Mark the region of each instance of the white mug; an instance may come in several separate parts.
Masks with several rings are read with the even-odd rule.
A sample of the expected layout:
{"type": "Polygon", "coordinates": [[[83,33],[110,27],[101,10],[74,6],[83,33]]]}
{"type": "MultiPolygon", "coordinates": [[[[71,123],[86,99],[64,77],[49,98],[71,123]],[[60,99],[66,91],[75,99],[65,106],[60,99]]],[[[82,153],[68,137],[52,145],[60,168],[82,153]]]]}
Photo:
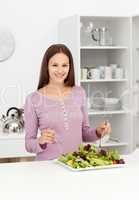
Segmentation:
{"type": "Polygon", "coordinates": [[[116,68],[115,73],[115,78],[118,79],[122,79],[123,77],[123,72],[124,74],[123,68],[116,68]]]}
{"type": "Polygon", "coordinates": [[[100,70],[97,68],[91,68],[93,69],[89,69],[88,74],[88,78],[91,79],[95,79],[93,80],[100,79],[100,70]]]}
{"type": "Polygon", "coordinates": [[[104,74],[104,78],[107,79],[111,79],[112,77],[112,68],[109,66],[105,66],[104,74]]]}
{"type": "Polygon", "coordinates": [[[104,79],[105,71],[105,66],[99,66],[100,74],[100,79],[104,79]]]}
{"type": "Polygon", "coordinates": [[[108,66],[110,66],[113,68],[111,69],[115,68],[113,69],[117,68],[118,64],[111,64],[108,66]]]}
{"type": "Polygon", "coordinates": [[[87,78],[88,71],[87,68],[81,68],[81,78],[82,80],[86,80],[87,78]]]}
{"type": "Polygon", "coordinates": [[[116,79],[115,78],[115,72],[117,68],[118,65],[116,64],[111,64],[109,65],[112,69],[112,78],[116,79]]]}

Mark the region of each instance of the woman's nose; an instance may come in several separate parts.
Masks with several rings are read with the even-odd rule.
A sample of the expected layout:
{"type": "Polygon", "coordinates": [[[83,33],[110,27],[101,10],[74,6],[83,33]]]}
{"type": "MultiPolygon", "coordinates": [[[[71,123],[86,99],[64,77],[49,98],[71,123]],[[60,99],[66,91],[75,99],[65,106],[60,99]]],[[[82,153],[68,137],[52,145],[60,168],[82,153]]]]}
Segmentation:
{"type": "Polygon", "coordinates": [[[63,68],[62,67],[58,67],[57,71],[58,73],[62,73],[63,72],[63,68]]]}

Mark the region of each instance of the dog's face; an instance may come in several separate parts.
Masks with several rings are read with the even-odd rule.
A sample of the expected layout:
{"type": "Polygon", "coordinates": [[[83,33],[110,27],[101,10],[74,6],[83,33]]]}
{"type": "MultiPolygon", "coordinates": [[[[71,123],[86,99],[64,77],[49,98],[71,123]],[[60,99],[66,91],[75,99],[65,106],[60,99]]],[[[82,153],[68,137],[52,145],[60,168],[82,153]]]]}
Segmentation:
{"type": "Polygon", "coordinates": [[[17,111],[15,110],[11,110],[9,116],[14,118],[18,118],[19,116],[17,111]]]}

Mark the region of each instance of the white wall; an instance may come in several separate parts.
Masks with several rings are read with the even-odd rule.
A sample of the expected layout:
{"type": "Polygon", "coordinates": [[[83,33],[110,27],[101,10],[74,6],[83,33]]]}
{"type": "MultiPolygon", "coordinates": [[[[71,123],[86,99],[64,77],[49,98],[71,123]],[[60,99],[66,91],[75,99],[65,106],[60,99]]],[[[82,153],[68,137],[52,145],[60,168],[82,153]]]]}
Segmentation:
{"type": "Polygon", "coordinates": [[[117,15],[127,15],[139,13],[139,2],[134,0],[130,1],[114,0],[116,1],[108,0],[103,1],[99,0],[83,0],[78,1],[72,0],[69,1],[65,0],[60,1],[49,0],[51,1],[43,0],[0,0],[0,27],[6,27],[11,30],[14,35],[16,42],[16,48],[14,53],[11,58],[4,62],[0,62],[0,113],[5,113],[7,109],[11,106],[22,106],[26,95],[37,88],[38,81],[41,62],[44,53],[48,46],[53,43],[57,43],[57,28],[58,20],[64,17],[76,14],[117,15]]]}

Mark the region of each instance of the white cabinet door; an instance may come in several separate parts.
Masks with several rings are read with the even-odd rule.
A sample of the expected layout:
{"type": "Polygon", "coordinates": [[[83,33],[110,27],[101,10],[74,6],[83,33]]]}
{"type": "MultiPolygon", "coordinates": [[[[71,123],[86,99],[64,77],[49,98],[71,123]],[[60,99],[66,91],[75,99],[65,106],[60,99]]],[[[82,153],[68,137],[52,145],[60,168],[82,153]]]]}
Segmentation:
{"type": "Polygon", "coordinates": [[[17,138],[11,138],[7,136],[7,139],[6,137],[4,138],[5,137],[2,138],[1,136],[0,141],[0,158],[18,157],[22,157],[33,156],[36,154],[29,153],[26,151],[25,146],[25,141],[24,137],[20,138],[21,137],[17,138]]]}

